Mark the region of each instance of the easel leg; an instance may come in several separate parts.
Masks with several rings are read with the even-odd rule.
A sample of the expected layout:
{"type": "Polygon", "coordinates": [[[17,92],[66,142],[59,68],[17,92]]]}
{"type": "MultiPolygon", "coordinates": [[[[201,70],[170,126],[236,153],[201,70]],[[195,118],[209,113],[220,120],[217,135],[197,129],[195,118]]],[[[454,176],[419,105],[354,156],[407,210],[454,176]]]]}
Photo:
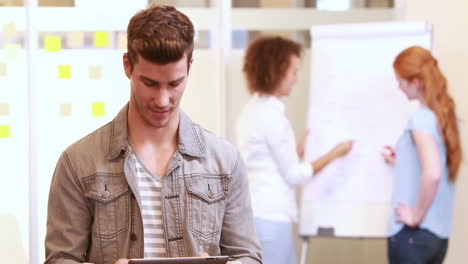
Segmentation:
{"type": "Polygon", "coordinates": [[[300,264],[305,264],[306,262],[307,252],[309,240],[309,238],[308,236],[304,236],[303,238],[302,236],[302,243],[300,259],[300,264]]]}

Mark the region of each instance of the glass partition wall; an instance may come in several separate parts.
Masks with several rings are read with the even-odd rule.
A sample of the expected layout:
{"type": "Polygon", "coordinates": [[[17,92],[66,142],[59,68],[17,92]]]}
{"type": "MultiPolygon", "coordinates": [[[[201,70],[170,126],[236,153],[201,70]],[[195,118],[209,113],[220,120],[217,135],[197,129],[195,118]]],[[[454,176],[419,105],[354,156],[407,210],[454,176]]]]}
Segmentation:
{"type": "Polygon", "coordinates": [[[303,44],[305,49],[299,81],[287,103],[288,114],[298,135],[304,131],[310,75],[309,62],[310,35],[308,29],[314,25],[323,24],[394,20],[399,16],[392,0],[163,0],[78,0],[0,0],[0,147],[2,151],[0,156],[3,184],[0,193],[0,226],[9,239],[0,246],[13,254],[14,263],[29,263],[36,264],[44,262],[44,244],[49,186],[57,159],[66,147],[111,120],[129,99],[129,83],[122,68],[122,56],[126,49],[126,26],[132,15],[149,4],[156,3],[176,6],[191,18],[196,28],[196,40],[193,64],[182,106],[196,122],[211,131],[235,143],[233,132],[238,113],[249,97],[241,68],[245,48],[252,39],[263,34],[277,34],[289,37],[303,44]]]}

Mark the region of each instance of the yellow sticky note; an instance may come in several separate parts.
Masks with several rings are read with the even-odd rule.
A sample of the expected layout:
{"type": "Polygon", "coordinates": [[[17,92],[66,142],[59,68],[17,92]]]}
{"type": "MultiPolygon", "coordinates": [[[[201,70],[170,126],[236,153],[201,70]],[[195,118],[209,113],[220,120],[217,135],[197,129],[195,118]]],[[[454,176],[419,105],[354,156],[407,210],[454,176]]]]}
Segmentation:
{"type": "Polygon", "coordinates": [[[0,125],[0,138],[5,137],[10,137],[10,126],[8,125],[0,125]]]}
{"type": "Polygon", "coordinates": [[[16,24],[13,22],[9,22],[11,23],[5,24],[3,26],[3,32],[5,37],[10,38],[14,37],[17,31],[16,30],[16,24]]]}
{"type": "Polygon", "coordinates": [[[4,103],[0,103],[0,116],[8,116],[9,114],[9,105],[4,103]]]}
{"type": "Polygon", "coordinates": [[[4,48],[7,55],[7,58],[12,59],[16,59],[18,55],[19,51],[21,48],[22,47],[18,44],[13,44],[9,43],[11,44],[5,44],[4,48]]]}
{"type": "Polygon", "coordinates": [[[93,102],[92,105],[92,115],[95,116],[104,116],[105,114],[105,107],[104,102],[93,102]]]}
{"type": "Polygon", "coordinates": [[[44,47],[46,51],[60,51],[62,47],[62,40],[61,36],[55,36],[49,35],[51,36],[45,36],[44,41],[44,47]]]}
{"type": "Polygon", "coordinates": [[[58,75],[59,79],[70,79],[71,77],[71,65],[59,65],[58,68],[58,75]]]}
{"type": "Polygon", "coordinates": [[[63,116],[71,116],[72,114],[72,105],[68,103],[64,103],[66,104],[60,104],[60,115],[63,116]]]}
{"type": "Polygon", "coordinates": [[[127,47],[127,36],[125,32],[119,32],[117,38],[117,49],[121,49],[125,50],[127,47]]]}
{"type": "Polygon", "coordinates": [[[68,33],[68,39],[67,44],[68,42],[68,47],[73,48],[79,47],[83,47],[84,45],[84,32],[73,31],[68,33]]]}
{"type": "Polygon", "coordinates": [[[7,65],[3,63],[0,63],[0,76],[6,76],[7,74],[7,65]]]}
{"type": "Polygon", "coordinates": [[[93,66],[89,66],[89,79],[92,80],[100,80],[102,77],[102,70],[101,66],[97,65],[91,65],[93,66]]]}
{"type": "Polygon", "coordinates": [[[94,32],[94,46],[97,47],[107,47],[109,43],[109,33],[104,31],[98,31],[94,32]]]}

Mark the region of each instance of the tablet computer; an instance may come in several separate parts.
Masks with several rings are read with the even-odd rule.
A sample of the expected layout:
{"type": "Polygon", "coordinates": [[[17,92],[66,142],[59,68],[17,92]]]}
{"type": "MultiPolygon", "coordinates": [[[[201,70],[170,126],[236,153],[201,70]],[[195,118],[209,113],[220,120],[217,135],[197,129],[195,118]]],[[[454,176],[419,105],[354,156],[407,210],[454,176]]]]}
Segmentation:
{"type": "Polygon", "coordinates": [[[165,258],[159,258],[137,259],[130,259],[128,264],[224,264],[228,262],[229,258],[228,256],[207,256],[205,257],[187,257],[165,258]]]}

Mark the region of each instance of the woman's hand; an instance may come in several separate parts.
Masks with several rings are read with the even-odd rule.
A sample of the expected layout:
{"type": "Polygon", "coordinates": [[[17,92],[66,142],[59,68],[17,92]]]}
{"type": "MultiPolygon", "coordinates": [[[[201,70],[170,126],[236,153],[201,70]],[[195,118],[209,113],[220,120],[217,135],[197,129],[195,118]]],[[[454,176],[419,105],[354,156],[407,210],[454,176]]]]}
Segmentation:
{"type": "Polygon", "coordinates": [[[338,144],[332,149],[332,154],[333,152],[336,158],[346,155],[353,147],[353,141],[351,140],[347,140],[349,141],[345,141],[338,144]]]}
{"type": "Polygon", "coordinates": [[[395,164],[395,160],[396,154],[394,147],[387,145],[388,146],[384,146],[384,148],[382,152],[382,154],[386,163],[392,166],[396,165],[395,164]]]}
{"type": "Polygon", "coordinates": [[[416,227],[419,226],[422,221],[420,214],[418,214],[416,209],[410,207],[410,206],[403,202],[399,202],[397,206],[397,208],[395,208],[395,212],[397,216],[397,220],[395,221],[403,223],[408,226],[412,227],[416,227]]]}
{"type": "Polygon", "coordinates": [[[298,144],[297,145],[296,150],[299,158],[302,159],[304,155],[305,147],[305,145],[307,141],[307,139],[310,133],[310,130],[306,130],[305,134],[303,136],[300,140],[298,144]]]}

